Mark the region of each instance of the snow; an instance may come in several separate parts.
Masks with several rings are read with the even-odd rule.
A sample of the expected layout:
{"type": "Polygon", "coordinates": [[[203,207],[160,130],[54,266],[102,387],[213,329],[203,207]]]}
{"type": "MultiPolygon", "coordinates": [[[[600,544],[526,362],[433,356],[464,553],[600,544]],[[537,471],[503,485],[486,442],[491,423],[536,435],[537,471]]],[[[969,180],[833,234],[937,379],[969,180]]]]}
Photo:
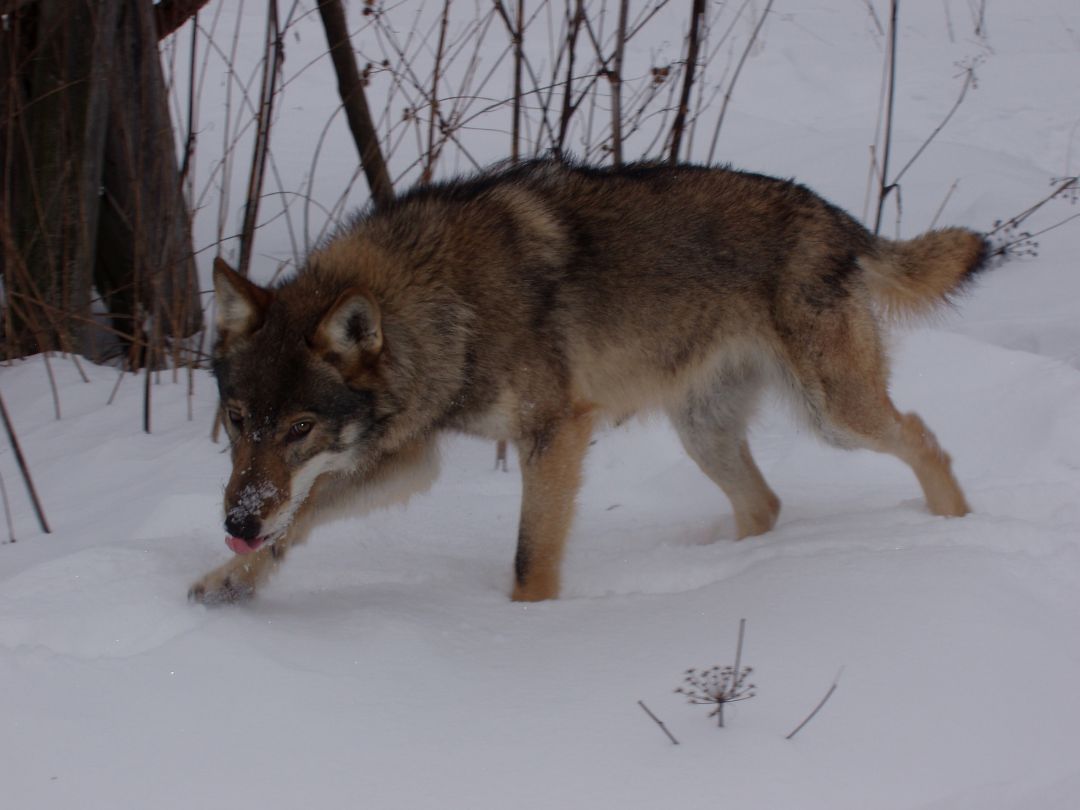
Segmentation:
{"type": "MultiPolygon", "coordinates": [[[[962,520],[930,516],[909,471],[890,457],[831,449],[816,441],[778,402],[769,402],[751,434],[756,457],[785,506],[774,532],[735,544],[729,504],[683,453],[672,430],[660,420],[638,420],[599,434],[590,454],[559,601],[521,606],[508,600],[520,485],[517,475],[494,471],[491,443],[455,436],[444,441],[441,479],[409,504],[321,527],[249,606],[208,610],[185,601],[190,582],[227,558],[220,513],[229,457],[208,439],[217,392],[206,372],[174,383],[168,371],[153,389],[153,434],[141,433],[142,381],[128,377],[109,406],[117,371],[87,366],[88,384],[65,358],[52,357],[64,418],[56,421],[45,363],[39,356],[1,368],[0,384],[55,532],[40,534],[9,448],[0,452],[18,543],[0,546],[0,778],[4,806],[21,808],[324,807],[431,808],[805,808],[899,810],[1072,810],[1080,799],[1080,305],[1080,221],[1041,236],[1039,255],[995,269],[950,312],[894,331],[894,397],[901,408],[918,410],[951,454],[974,511],[962,520]],[[732,663],[739,618],[748,619],[743,663],[753,666],[757,697],[728,707],[723,730],[673,692],[687,668],[732,663]],[[842,667],[838,690],[813,721],[790,741],[784,738],[820,700],[842,667]],[[674,747],[635,703],[643,699],[681,742],[674,747]]],[[[941,221],[984,228],[1045,196],[1050,178],[1078,169],[1080,13],[1073,2],[988,3],[990,37],[977,88],[904,181],[904,235],[928,226],[953,179],[961,178],[941,221]]],[[[858,214],[862,209],[880,83],[881,43],[861,2],[824,0],[814,5],[777,3],[760,47],[746,65],[721,140],[723,158],[752,169],[795,176],[858,214]]],[[[955,62],[976,51],[964,3],[903,4],[897,159],[905,161],[956,98],[955,62]],[[943,8],[950,9],[956,42],[948,38],[943,8]]],[[[274,143],[284,171],[298,186],[308,170],[316,104],[333,105],[333,84],[307,72],[279,120],[274,143]]],[[[257,272],[268,278],[292,247],[273,226],[262,231],[257,272]]],[[[353,147],[342,137],[324,147],[324,179],[353,171],[353,147]]],[[[1075,211],[1059,200],[1040,213],[1040,229],[1075,211]]],[[[209,214],[196,221],[201,245],[213,240],[209,214]]],[[[300,45],[315,54],[320,31],[308,27],[300,45]]]]}

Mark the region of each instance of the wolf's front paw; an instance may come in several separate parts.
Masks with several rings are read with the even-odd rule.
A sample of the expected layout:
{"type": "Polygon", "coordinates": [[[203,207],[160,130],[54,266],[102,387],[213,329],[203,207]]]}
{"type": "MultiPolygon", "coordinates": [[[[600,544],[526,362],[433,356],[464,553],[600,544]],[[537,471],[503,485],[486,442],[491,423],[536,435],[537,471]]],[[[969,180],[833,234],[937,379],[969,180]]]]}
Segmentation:
{"type": "Polygon", "coordinates": [[[199,579],[188,591],[188,600],[209,606],[215,606],[243,602],[248,600],[255,595],[255,586],[250,582],[230,571],[226,570],[229,566],[225,566],[199,579]]]}

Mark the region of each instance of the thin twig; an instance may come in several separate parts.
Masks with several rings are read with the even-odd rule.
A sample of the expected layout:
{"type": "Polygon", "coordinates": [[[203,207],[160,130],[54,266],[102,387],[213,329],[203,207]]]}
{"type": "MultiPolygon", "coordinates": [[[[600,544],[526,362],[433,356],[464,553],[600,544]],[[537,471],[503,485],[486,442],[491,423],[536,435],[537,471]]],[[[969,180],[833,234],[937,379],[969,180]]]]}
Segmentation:
{"type": "Polygon", "coordinates": [[[242,227],[241,231],[240,252],[237,269],[240,274],[246,277],[249,273],[256,221],[265,173],[278,74],[283,55],[282,35],[279,28],[277,0],[268,0],[267,26],[264,47],[263,72],[260,91],[260,103],[256,118],[256,132],[242,227]]]}
{"type": "MultiPolygon", "coordinates": [[[[191,28],[191,32],[189,56],[189,78],[187,116],[187,132],[184,147],[184,154],[180,170],[180,183],[183,187],[191,178],[190,174],[195,150],[196,139],[195,124],[195,107],[197,72],[197,45],[199,29],[198,20],[198,12],[195,13],[195,22],[191,28]]],[[[189,204],[193,195],[189,194],[189,204]]]]}
{"type": "Polygon", "coordinates": [[[708,162],[712,162],[713,157],[728,105],[732,96],[734,88],[751,50],[772,7],[773,0],[768,1],[738,62],[724,97],[710,148],[708,162]]]}
{"type": "Polygon", "coordinates": [[[673,165],[678,163],[679,153],[689,105],[689,99],[695,76],[700,42],[700,25],[705,13],[705,0],[692,0],[691,19],[687,54],[683,87],[676,115],[672,128],[672,143],[669,161],[673,165]]]}
{"type": "Polygon", "coordinates": [[[958,177],[952,183],[929,225],[928,230],[934,229],[946,205],[958,186],[960,181],[958,177]]]}
{"type": "Polygon", "coordinates": [[[16,539],[15,535],[10,503],[2,475],[0,475],[0,497],[2,497],[6,521],[9,533],[9,543],[16,543],[16,539]]]}
{"type": "Polygon", "coordinates": [[[613,70],[609,72],[608,77],[611,84],[612,132],[612,157],[614,166],[619,168],[622,164],[622,147],[623,143],[622,128],[622,114],[621,91],[623,78],[622,72],[625,49],[628,8],[628,0],[620,0],[613,70]]]}
{"type": "Polygon", "coordinates": [[[520,133],[521,117],[522,83],[523,32],[524,4],[523,0],[518,0],[517,7],[517,20],[516,29],[513,34],[514,60],[514,92],[512,114],[511,161],[515,164],[520,158],[520,133]]]}
{"type": "MultiPolygon", "coordinates": [[[[876,28],[879,35],[884,35],[884,31],[877,13],[870,0],[863,0],[864,3],[876,28]]],[[[946,13],[948,13],[947,8],[948,4],[946,1],[946,13]]]]}
{"type": "Polygon", "coordinates": [[[1077,188],[1080,176],[1072,176],[1063,179],[1048,195],[1021,213],[999,223],[985,235],[990,236],[1003,229],[1018,227],[1032,215],[1047,203],[1064,193],[1077,188]]]}
{"type": "Polygon", "coordinates": [[[556,155],[563,156],[565,142],[571,118],[577,106],[572,100],[572,91],[577,37],[584,14],[583,7],[583,0],[575,0],[573,18],[567,34],[567,63],[565,83],[563,89],[563,97],[562,110],[559,122],[559,132],[556,147],[556,155]]]}
{"type": "Polygon", "coordinates": [[[16,434],[1,394],[0,395],[0,410],[7,434],[38,519],[40,525],[45,534],[51,533],[47,520],[40,502],[27,464],[20,448],[16,434]]]}
{"type": "Polygon", "coordinates": [[[674,745],[679,745],[679,742],[668,729],[664,723],[639,699],[638,704],[645,712],[660,728],[674,745]]]}
{"type": "Polygon", "coordinates": [[[889,33],[890,41],[888,59],[888,84],[886,110],[886,117],[884,127],[884,144],[882,166],[880,174],[879,196],[875,218],[874,235],[879,234],[885,199],[893,187],[888,180],[888,166],[891,148],[892,130],[892,120],[894,105],[896,62],[897,25],[898,5],[897,0],[890,0],[890,16],[889,33]]]}
{"type": "Polygon", "coordinates": [[[999,256],[1008,254],[1012,246],[1033,240],[1036,237],[1058,228],[1075,219],[1080,218],[1080,213],[1076,213],[1048,227],[1032,233],[1025,232],[1015,239],[1006,242],[998,246],[991,254],[991,256],[999,256]]]}
{"type": "Polygon", "coordinates": [[[62,419],[59,394],[54,372],[53,371],[50,359],[50,351],[42,351],[42,358],[45,365],[53,399],[54,405],[55,418],[58,420],[62,419]]]}
{"type": "Polygon", "coordinates": [[[740,621],[734,668],[735,678],[739,678],[742,649],[745,631],[746,619],[742,618],[740,621]]]}
{"type": "Polygon", "coordinates": [[[422,173],[421,182],[428,183],[432,181],[434,174],[435,164],[446,138],[441,137],[437,148],[435,140],[436,123],[441,118],[439,102],[439,84],[442,72],[450,5],[450,0],[444,0],[435,59],[430,97],[430,115],[428,125],[428,140],[426,156],[426,164],[422,173]]]}
{"type": "Polygon", "coordinates": [[[119,388],[127,373],[122,364],[121,365],[119,375],[115,384],[107,401],[106,405],[112,405],[114,401],[119,388]]]}
{"type": "Polygon", "coordinates": [[[958,96],[952,107],[943,119],[924,141],[908,161],[900,170],[890,183],[890,187],[895,187],[906,172],[946,125],[962,103],[969,88],[975,84],[974,66],[967,66],[965,70],[965,78],[958,96]]]}
{"type": "Polygon", "coordinates": [[[792,731],[784,738],[788,740],[792,739],[803,727],[807,725],[830,698],[837,688],[839,680],[843,671],[843,667],[840,668],[831,686],[825,695],[808,716],[792,731]]]}

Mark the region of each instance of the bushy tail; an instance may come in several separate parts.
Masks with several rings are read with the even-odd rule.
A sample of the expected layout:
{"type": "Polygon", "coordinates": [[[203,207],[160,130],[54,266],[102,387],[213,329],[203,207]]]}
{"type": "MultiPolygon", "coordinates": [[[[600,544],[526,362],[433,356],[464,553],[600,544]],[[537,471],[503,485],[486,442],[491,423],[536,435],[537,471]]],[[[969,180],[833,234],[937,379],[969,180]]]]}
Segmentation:
{"type": "Polygon", "coordinates": [[[921,314],[948,300],[970,282],[979,271],[985,268],[990,253],[987,241],[978,233],[962,228],[946,228],[928,232],[907,242],[878,238],[875,253],[860,258],[871,293],[888,314],[901,317],[921,314]]]}

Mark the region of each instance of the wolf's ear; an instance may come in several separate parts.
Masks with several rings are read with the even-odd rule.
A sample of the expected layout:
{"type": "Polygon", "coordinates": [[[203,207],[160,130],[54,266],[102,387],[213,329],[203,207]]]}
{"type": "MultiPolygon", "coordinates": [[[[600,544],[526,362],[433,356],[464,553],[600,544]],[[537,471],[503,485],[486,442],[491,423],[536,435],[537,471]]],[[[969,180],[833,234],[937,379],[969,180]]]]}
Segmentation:
{"type": "Polygon", "coordinates": [[[343,293],[323,317],[311,342],[314,349],[323,354],[330,361],[345,368],[354,369],[369,365],[377,358],[383,348],[383,338],[380,308],[372,296],[365,290],[358,288],[350,288],[343,293]]]}
{"type": "Polygon", "coordinates": [[[213,277],[215,293],[216,324],[219,340],[224,340],[229,336],[240,336],[252,333],[261,325],[272,296],[271,292],[251,282],[231,268],[222,258],[216,257],[213,264],[213,277]]]}

